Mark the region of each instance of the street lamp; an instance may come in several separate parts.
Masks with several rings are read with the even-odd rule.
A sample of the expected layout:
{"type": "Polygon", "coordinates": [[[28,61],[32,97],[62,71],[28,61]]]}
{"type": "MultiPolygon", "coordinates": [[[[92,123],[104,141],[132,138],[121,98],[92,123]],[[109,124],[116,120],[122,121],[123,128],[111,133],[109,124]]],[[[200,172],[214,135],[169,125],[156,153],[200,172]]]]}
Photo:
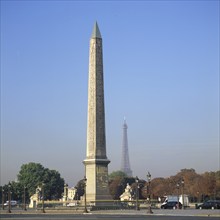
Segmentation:
{"type": "Polygon", "coordinates": [[[8,213],[11,213],[11,184],[9,181],[8,188],[8,213]]]}
{"type": "Polygon", "coordinates": [[[2,186],[2,208],[4,211],[4,190],[2,186]]]}
{"type": "Polygon", "coordinates": [[[198,190],[197,195],[197,202],[200,203],[200,195],[198,190]]]}
{"type": "Polygon", "coordinates": [[[86,187],[87,179],[85,175],[83,180],[84,182],[84,213],[88,213],[87,207],[86,194],[86,187]]]}
{"type": "Polygon", "coordinates": [[[149,186],[149,208],[147,212],[147,213],[152,214],[153,212],[151,208],[151,187],[150,189],[151,181],[151,176],[150,172],[148,172],[147,177],[148,182],[149,186]]]}
{"type": "Polygon", "coordinates": [[[65,183],[64,186],[64,199],[65,203],[64,206],[67,206],[68,194],[68,184],[65,183]]]}
{"type": "Polygon", "coordinates": [[[179,209],[179,188],[180,186],[178,182],[176,186],[177,188],[177,209],[179,209]]]}
{"type": "Polygon", "coordinates": [[[184,181],[183,177],[181,181],[182,189],[182,209],[184,209],[184,181]]]}
{"type": "Polygon", "coordinates": [[[24,193],[23,197],[24,201],[23,199],[24,205],[24,211],[27,211],[26,206],[26,187],[24,185],[24,193]]]}
{"type": "Polygon", "coordinates": [[[42,183],[42,190],[41,188],[42,192],[42,213],[45,213],[44,204],[44,185],[46,184],[42,183]]]}
{"type": "Polygon", "coordinates": [[[137,176],[136,177],[135,181],[136,183],[136,210],[140,210],[138,204],[139,190],[139,182],[138,184],[139,180],[137,176]]]}

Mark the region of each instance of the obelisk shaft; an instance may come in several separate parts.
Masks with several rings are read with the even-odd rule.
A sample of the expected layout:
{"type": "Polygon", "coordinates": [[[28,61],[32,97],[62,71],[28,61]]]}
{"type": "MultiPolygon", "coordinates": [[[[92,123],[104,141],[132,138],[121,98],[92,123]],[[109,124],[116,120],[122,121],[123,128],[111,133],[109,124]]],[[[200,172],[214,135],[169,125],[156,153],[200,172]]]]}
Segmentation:
{"type": "Polygon", "coordinates": [[[106,159],[106,149],[105,126],[105,120],[104,97],[104,90],[103,69],[103,65],[102,44],[102,40],[97,24],[95,25],[92,36],[90,40],[90,46],[89,69],[89,78],[88,101],[88,116],[87,139],[87,159],[94,159],[98,158],[102,159],[106,159]]]}
{"type": "Polygon", "coordinates": [[[89,63],[88,102],[87,137],[87,146],[86,159],[84,160],[86,176],[87,179],[86,194],[87,201],[93,201],[110,199],[108,184],[108,165],[110,161],[107,159],[106,152],[105,122],[104,94],[103,64],[102,44],[102,40],[100,32],[97,23],[95,24],[90,42],[89,63]]]}

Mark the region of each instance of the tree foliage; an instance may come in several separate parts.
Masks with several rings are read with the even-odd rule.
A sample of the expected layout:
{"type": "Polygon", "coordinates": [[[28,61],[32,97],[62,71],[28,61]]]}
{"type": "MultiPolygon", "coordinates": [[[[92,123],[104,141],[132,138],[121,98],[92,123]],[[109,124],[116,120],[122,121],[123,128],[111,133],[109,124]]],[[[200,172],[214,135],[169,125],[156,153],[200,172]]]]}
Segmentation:
{"type": "Polygon", "coordinates": [[[80,200],[80,197],[84,195],[85,189],[85,184],[84,179],[80,179],[82,180],[78,181],[77,185],[74,187],[77,189],[76,194],[74,199],[79,200],[80,200]]]}
{"type": "Polygon", "coordinates": [[[45,169],[41,164],[37,163],[30,163],[26,164],[23,164],[21,167],[19,172],[17,176],[18,177],[18,181],[21,185],[26,186],[30,195],[32,195],[35,193],[37,186],[38,186],[44,182],[45,169]]]}
{"type": "MultiPolygon", "coordinates": [[[[187,194],[189,197],[191,202],[200,202],[207,199],[220,199],[220,171],[214,172],[206,172],[202,174],[198,174],[194,169],[182,169],[176,175],[165,178],[159,177],[152,179],[150,185],[150,192],[149,189],[149,183],[144,180],[139,180],[139,199],[145,199],[149,197],[149,194],[151,194],[151,198],[163,197],[167,195],[178,195],[182,194],[182,190],[184,190],[184,194],[187,194]],[[184,180],[184,187],[182,187],[182,180],[184,180]]],[[[122,175],[117,170],[108,176],[110,176],[109,185],[110,193],[114,199],[119,199],[120,195],[123,193],[125,188],[127,184],[131,185],[132,191],[135,192],[137,186],[134,178],[126,177],[122,175]]]]}
{"type": "MultiPolygon", "coordinates": [[[[182,193],[182,187],[180,184],[183,179],[184,181],[184,193],[190,196],[191,201],[198,202],[211,198],[216,199],[220,199],[220,171],[214,172],[206,172],[202,174],[198,174],[194,169],[183,169],[175,175],[165,178],[160,177],[152,179],[150,187],[151,197],[152,198],[162,197],[166,195],[176,195],[182,193]],[[178,183],[180,187],[177,187],[178,183]]],[[[21,166],[18,176],[18,181],[12,181],[11,186],[12,200],[23,201],[24,191],[24,187],[26,187],[26,202],[35,192],[37,187],[44,183],[45,195],[45,199],[60,199],[63,191],[64,181],[60,176],[59,172],[45,168],[40,163],[29,163],[21,166]]],[[[109,190],[113,199],[119,199],[120,195],[123,193],[127,183],[131,186],[133,193],[136,189],[136,185],[135,178],[126,176],[122,171],[114,171],[109,176],[109,190]]],[[[144,180],[139,180],[139,199],[146,199],[149,195],[149,183],[144,180]]],[[[84,180],[81,180],[76,184],[77,192],[75,199],[79,199],[84,193],[84,180]]],[[[1,200],[4,193],[4,201],[7,201],[8,185],[0,186],[0,198],[1,200]]]]}
{"type": "Polygon", "coordinates": [[[113,171],[113,172],[109,174],[109,178],[110,180],[112,179],[119,178],[123,178],[128,176],[123,172],[121,171],[113,171]]]}
{"type": "MultiPolygon", "coordinates": [[[[174,176],[171,176],[167,178],[154,178],[151,182],[151,194],[154,198],[161,197],[168,195],[173,195],[182,194],[184,189],[184,194],[189,195],[191,201],[198,202],[211,198],[216,199],[216,198],[220,199],[220,171],[214,172],[206,172],[202,174],[197,174],[194,169],[183,169],[174,176]],[[184,180],[184,185],[180,183],[184,180]]],[[[142,192],[142,195],[146,198],[147,195],[142,192]]]]}
{"type": "MultiPolygon", "coordinates": [[[[113,199],[120,199],[120,195],[122,195],[128,183],[131,187],[132,191],[132,195],[135,194],[137,185],[136,186],[135,178],[133,177],[128,177],[124,172],[120,171],[113,171],[109,176],[109,190],[111,195],[113,199]]],[[[139,198],[142,198],[142,196],[140,193],[141,189],[144,187],[145,181],[143,180],[139,180],[138,189],[139,194],[139,198]]]]}
{"type": "MultiPolygon", "coordinates": [[[[14,200],[22,202],[24,197],[24,192],[25,192],[24,189],[20,183],[13,181],[8,183],[10,183],[10,190],[9,189],[9,184],[7,184],[3,186],[0,187],[0,201],[6,202],[8,200],[8,196],[9,190],[11,193],[11,199],[14,200]],[[3,199],[2,197],[3,195],[3,199]]],[[[27,195],[27,193],[25,193],[25,196],[26,200],[28,200],[27,195]]]]}
{"type": "Polygon", "coordinates": [[[22,165],[18,175],[18,181],[20,185],[24,187],[25,186],[30,197],[32,195],[36,192],[36,188],[41,185],[44,184],[44,189],[45,199],[56,199],[60,198],[63,191],[64,181],[64,179],[60,177],[60,173],[59,172],[55,170],[51,170],[47,168],[44,168],[41,164],[32,162],[27,164],[22,165]]]}

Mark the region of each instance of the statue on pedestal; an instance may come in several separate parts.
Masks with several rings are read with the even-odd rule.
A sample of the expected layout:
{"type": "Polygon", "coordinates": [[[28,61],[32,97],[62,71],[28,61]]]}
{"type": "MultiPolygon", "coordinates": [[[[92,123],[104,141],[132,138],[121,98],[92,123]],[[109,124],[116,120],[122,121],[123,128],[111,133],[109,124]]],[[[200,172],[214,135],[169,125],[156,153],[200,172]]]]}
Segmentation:
{"type": "Polygon", "coordinates": [[[34,193],[30,198],[30,202],[29,207],[32,208],[37,208],[37,205],[40,200],[41,200],[40,195],[42,189],[38,186],[36,189],[35,195],[34,193]]]}
{"type": "Polygon", "coordinates": [[[127,182],[127,185],[124,192],[120,197],[120,200],[123,201],[131,201],[132,199],[132,194],[131,196],[132,191],[131,187],[127,182]]]}

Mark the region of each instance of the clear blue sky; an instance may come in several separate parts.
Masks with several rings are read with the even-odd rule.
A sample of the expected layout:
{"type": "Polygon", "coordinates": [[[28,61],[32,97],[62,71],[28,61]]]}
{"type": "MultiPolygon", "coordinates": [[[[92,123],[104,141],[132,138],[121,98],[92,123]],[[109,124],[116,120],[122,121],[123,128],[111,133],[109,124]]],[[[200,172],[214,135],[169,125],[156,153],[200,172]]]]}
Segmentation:
{"type": "Polygon", "coordinates": [[[1,184],[14,180],[22,164],[30,162],[37,162],[50,169],[58,170],[69,185],[75,185],[84,175],[84,166],[82,162],[86,155],[87,99],[89,48],[89,42],[94,23],[98,21],[103,40],[106,120],[107,157],[112,161],[109,165],[109,172],[120,170],[122,138],[122,123],[125,115],[128,126],[128,141],[131,167],[133,174],[146,179],[146,174],[149,170],[154,177],[175,175],[181,168],[193,168],[199,173],[207,171],[215,171],[219,169],[219,1],[210,1],[205,1],[91,1],[1,1],[1,184]]]}

